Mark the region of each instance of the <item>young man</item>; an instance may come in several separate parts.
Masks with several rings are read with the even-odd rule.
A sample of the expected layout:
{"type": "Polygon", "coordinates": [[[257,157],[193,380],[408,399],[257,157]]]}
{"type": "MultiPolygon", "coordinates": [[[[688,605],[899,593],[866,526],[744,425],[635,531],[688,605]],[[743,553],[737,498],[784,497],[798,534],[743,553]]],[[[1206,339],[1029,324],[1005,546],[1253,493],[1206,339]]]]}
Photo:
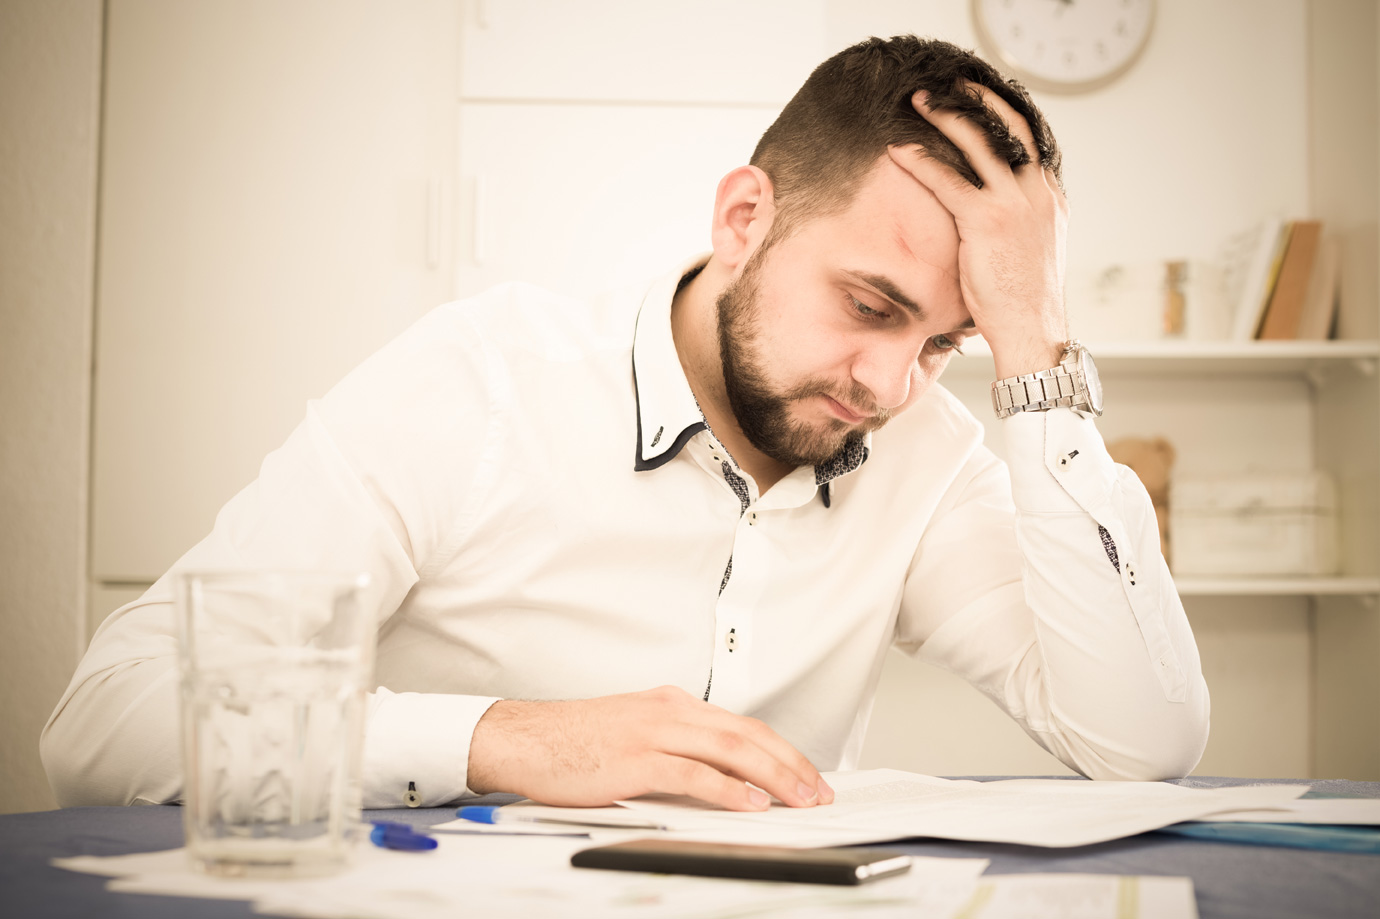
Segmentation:
{"type": "MultiPolygon", "coordinates": [[[[795,807],[833,800],[817,769],[850,768],[857,759],[884,653],[891,643],[966,677],[1068,765],[1094,778],[1155,779],[1189,773],[1206,743],[1209,704],[1194,641],[1158,547],[1153,507],[1137,479],[1110,461],[1091,418],[1102,406],[1094,369],[1066,334],[1062,287],[1066,215],[1056,143],[1027,95],[970,54],[942,43],[904,37],[860,43],[822,64],[764,136],[751,163],[726,175],[715,196],[711,255],[692,260],[651,288],[581,303],[515,284],[436,310],[333,388],[218,519],[214,531],[173,568],[244,567],[368,570],[379,627],[377,678],[366,731],[365,806],[396,806],[411,784],[428,805],[500,789],[559,804],[595,805],[652,791],[687,793],[731,809],[763,809],[768,793],[795,807]],[[990,342],[999,380],[993,391],[1009,446],[1009,469],[982,447],[981,425],[934,381],[975,330],[990,342]]],[[[179,798],[174,630],[168,576],[104,623],[43,735],[43,760],[63,805],[179,798]]]]}

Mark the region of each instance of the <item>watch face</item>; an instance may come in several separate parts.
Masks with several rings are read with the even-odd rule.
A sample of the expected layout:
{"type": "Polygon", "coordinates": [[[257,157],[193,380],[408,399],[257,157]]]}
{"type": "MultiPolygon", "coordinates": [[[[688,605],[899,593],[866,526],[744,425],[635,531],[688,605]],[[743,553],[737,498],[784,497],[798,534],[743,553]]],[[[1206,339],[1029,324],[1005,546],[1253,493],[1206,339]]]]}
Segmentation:
{"type": "Polygon", "coordinates": [[[1082,372],[1088,393],[1089,405],[1094,414],[1101,416],[1103,409],[1103,392],[1098,371],[1090,353],[1085,349],[1079,352],[1079,368],[1082,372]]]}

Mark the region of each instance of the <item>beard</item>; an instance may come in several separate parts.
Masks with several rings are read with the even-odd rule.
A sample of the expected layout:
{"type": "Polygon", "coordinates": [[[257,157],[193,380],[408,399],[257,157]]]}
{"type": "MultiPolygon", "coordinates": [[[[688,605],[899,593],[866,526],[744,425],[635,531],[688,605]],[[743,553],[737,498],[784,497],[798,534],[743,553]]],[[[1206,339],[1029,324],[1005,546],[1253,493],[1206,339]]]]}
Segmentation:
{"type": "Polygon", "coordinates": [[[890,419],[890,410],[879,410],[857,426],[832,417],[810,425],[791,415],[794,404],[823,394],[855,409],[876,404],[871,394],[858,382],[844,389],[823,378],[812,378],[780,391],[768,381],[760,347],[760,274],[770,244],[764,243],[750,258],[741,275],[724,289],[717,301],[717,327],[722,367],[728,402],[744,435],[755,448],[770,458],[793,466],[820,465],[831,459],[851,441],[860,441],[866,432],[878,429],[890,419]]]}

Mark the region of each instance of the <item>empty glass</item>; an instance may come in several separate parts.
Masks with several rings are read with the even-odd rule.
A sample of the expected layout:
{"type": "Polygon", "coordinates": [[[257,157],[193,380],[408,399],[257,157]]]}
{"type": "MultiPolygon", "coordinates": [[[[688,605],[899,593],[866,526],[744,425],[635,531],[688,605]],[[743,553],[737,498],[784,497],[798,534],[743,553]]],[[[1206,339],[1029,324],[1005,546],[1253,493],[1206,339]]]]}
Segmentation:
{"type": "Polygon", "coordinates": [[[196,867],[216,875],[295,876],[327,874],[343,869],[360,834],[361,766],[365,694],[371,684],[375,639],[374,623],[361,602],[368,576],[297,572],[225,571],[181,573],[175,580],[180,646],[186,847],[196,867]]]}

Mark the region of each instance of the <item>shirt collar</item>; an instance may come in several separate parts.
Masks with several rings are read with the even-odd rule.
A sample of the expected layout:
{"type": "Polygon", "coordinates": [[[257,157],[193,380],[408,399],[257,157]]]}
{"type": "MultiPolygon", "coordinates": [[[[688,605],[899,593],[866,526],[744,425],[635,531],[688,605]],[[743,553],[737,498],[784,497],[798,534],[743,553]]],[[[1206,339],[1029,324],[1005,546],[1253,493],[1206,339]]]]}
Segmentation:
{"type": "Polygon", "coordinates": [[[688,273],[704,266],[710,255],[703,254],[685,262],[653,284],[645,295],[637,317],[633,347],[634,389],[638,416],[635,471],[644,471],[657,468],[674,458],[696,433],[708,428],[686,379],[675,347],[671,327],[671,305],[681,279],[688,273]]]}
{"type": "MultiPolygon", "coordinates": [[[[682,279],[689,273],[703,267],[709,259],[709,254],[702,254],[685,262],[653,284],[647,292],[639,309],[633,342],[633,377],[637,416],[637,441],[634,471],[656,469],[673,459],[695,434],[709,429],[686,378],[676,350],[671,328],[671,306],[682,279]]],[[[824,505],[830,505],[829,482],[856,470],[866,461],[871,451],[872,432],[867,432],[860,440],[851,440],[831,459],[815,467],[815,482],[821,488],[824,505]]]]}

